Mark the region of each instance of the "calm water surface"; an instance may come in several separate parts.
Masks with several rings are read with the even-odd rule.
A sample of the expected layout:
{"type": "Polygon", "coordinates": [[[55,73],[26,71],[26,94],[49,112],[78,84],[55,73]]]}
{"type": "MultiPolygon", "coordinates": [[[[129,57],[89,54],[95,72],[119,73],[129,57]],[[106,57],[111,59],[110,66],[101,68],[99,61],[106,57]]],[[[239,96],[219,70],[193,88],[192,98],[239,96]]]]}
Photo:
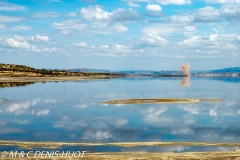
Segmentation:
{"type": "Polygon", "coordinates": [[[79,82],[55,82],[37,83],[16,87],[0,88],[0,97],[4,102],[0,107],[0,140],[42,141],[81,142],[89,142],[156,141],[170,141],[225,142],[240,142],[240,82],[233,79],[225,80],[190,78],[189,82],[189,86],[182,86],[182,82],[187,85],[181,78],[175,78],[171,79],[167,78],[126,78],[122,79],[114,79],[79,82]],[[101,102],[116,99],[124,99],[127,98],[216,98],[224,100],[224,102],[214,103],[171,104],[154,104],[132,105],[108,105],[98,104],[101,102]]]}

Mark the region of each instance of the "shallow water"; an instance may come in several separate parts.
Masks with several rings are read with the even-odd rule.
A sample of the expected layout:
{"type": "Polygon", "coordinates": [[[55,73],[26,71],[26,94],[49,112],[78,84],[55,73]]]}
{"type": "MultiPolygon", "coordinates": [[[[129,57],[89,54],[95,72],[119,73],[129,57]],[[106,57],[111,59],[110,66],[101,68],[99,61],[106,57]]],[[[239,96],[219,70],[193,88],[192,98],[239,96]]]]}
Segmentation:
{"type": "Polygon", "coordinates": [[[224,152],[238,150],[240,149],[240,147],[236,146],[227,147],[225,146],[165,146],[167,147],[159,146],[140,146],[132,147],[112,146],[64,146],[56,148],[46,148],[38,147],[27,149],[29,148],[24,148],[17,146],[0,146],[0,151],[9,151],[7,152],[14,151],[23,151],[27,152],[32,151],[44,151],[48,150],[53,151],[61,151],[59,152],[66,151],[86,151],[87,153],[96,152],[177,152],[207,152],[222,151],[224,152]]]}
{"type": "Polygon", "coordinates": [[[187,81],[180,78],[124,78],[120,79],[115,79],[78,82],[56,82],[36,83],[24,86],[0,88],[0,98],[3,102],[0,106],[0,140],[42,141],[81,142],[111,142],[152,141],[182,141],[205,142],[240,142],[240,84],[238,79],[230,78],[221,80],[217,79],[191,78],[187,81]],[[131,105],[99,104],[102,102],[117,99],[128,99],[130,98],[212,98],[225,100],[223,102],[213,103],[165,104],[135,104],[131,105]]]}

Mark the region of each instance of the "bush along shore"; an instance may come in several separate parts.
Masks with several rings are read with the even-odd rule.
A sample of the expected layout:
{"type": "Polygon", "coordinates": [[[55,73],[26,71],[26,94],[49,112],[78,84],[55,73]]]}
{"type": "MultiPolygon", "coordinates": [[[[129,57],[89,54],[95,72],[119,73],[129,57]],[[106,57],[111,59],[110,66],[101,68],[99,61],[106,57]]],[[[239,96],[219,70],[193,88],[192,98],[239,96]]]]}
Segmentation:
{"type": "Polygon", "coordinates": [[[123,74],[108,72],[110,73],[103,73],[95,72],[97,73],[91,72],[74,72],[65,70],[61,70],[53,69],[55,70],[43,69],[37,69],[27,66],[23,65],[7,64],[2,64],[1,62],[0,67],[0,77],[56,77],[75,76],[104,76],[108,77],[110,76],[117,77],[124,76],[123,74]]]}

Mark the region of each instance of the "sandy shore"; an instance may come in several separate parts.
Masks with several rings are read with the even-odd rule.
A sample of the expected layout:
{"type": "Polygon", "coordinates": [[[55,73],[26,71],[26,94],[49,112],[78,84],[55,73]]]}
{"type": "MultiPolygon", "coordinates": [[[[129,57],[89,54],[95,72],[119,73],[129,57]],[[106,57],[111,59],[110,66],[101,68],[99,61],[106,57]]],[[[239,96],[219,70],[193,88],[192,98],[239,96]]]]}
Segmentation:
{"type": "Polygon", "coordinates": [[[71,76],[67,77],[67,76],[65,77],[0,77],[0,82],[49,82],[66,81],[82,81],[87,80],[104,79],[117,78],[119,77],[113,76],[79,76],[75,77],[71,76]]]}
{"type": "MultiPolygon", "coordinates": [[[[226,151],[206,152],[182,152],[178,153],[170,152],[140,152],[86,152],[83,157],[69,158],[59,157],[56,159],[73,159],[96,160],[152,160],[208,160],[240,160],[240,150],[235,150],[226,151]]],[[[62,146],[99,146],[103,145],[114,146],[130,147],[135,146],[164,146],[162,147],[169,146],[240,146],[240,143],[221,143],[199,142],[128,142],[106,143],[73,143],[51,142],[29,142],[7,141],[0,141],[0,146],[4,147],[11,146],[18,146],[21,148],[29,149],[36,148],[48,148],[49,151],[52,148],[58,148],[62,146]]],[[[53,159],[51,158],[33,158],[34,156],[33,154],[30,159],[53,159]]],[[[0,157],[0,159],[13,159],[11,158],[4,158],[0,157]]],[[[0,155],[4,152],[2,151],[0,155]]]]}
{"type": "Polygon", "coordinates": [[[157,153],[139,152],[135,153],[131,152],[124,152],[118,153],[120,152],[106,153],[86,153],[84,157],[81,159],[88,160],[240,160],[240,151],[234,151],[230,152],[198,152],[178,153],[174,153],[170,152],[166,153],[157,153]]]}
{"type": "MultiPolygon", "coordinates": [[[[90,153],[86,152],[83,157],[79,157],[73,158],[75,157],[69,158],[64,157],[50,158],[34,158],[34,154],[30,154],[29,158],[24,158],[30,160],[39,160],[37,159],[46,160],[53,160],[51,159],[59,160],[63,160],[67,159],[69,160],[73,159],[90,160],[240,160],[240,151],[231,151],[229,152],[193,152],[175,153],[171,152],[159,153],[137,152],[114,152],[90,153]]],[[[23,158],[18,158],[19,155],[17,155],[17,158],[4,158],[0,157],[1,160],[23,159],[23,158]]],[[[1,151],[0,154],[1,156],[1,151]]]]}

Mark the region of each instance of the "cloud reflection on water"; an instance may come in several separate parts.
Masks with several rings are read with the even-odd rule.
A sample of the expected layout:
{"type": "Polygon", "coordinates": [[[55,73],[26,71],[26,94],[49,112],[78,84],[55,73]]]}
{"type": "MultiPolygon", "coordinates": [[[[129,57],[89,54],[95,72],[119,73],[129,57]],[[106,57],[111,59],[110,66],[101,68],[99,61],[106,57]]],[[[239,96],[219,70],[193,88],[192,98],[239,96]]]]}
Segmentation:
{"type": "MultiPolygon", "coordinates": [[[[167,80],[157,79],[147,80],[117,79],[119,80],[99,81],[88,83],[79,82],[51,83],[40,84],[38,83],[21,88],[14,88],[14,92],[9,88],[5,88],[5,95],[1,91],[0,96],[9,99],[19,99],[19,101],[10,102],[1,105],[1,112],[0,123],[2,131],[0,133],[2,139],[11,139],[11,137],[27,140],[72,141],[100,141],[104,142],[115,141],[213,141],[240,142],[240,129],[237,125],[240,120],[240,110],[239,101],[240,87],[234,83],[217,82],[208,80],[191,80],[191,87],[181,87],[178,80],[167,80]],[[210,97],[223,99],[226,101],[219,103],[176,104],[140,105],[104,105],[97,103],[113,99],[136,98],[143,98],[141,97],[154,98],[174,97],[185,98],[206,98],[210,97]]],[[[180,148],[176,148],[175,151],[180,150],[180,148]]]]}

